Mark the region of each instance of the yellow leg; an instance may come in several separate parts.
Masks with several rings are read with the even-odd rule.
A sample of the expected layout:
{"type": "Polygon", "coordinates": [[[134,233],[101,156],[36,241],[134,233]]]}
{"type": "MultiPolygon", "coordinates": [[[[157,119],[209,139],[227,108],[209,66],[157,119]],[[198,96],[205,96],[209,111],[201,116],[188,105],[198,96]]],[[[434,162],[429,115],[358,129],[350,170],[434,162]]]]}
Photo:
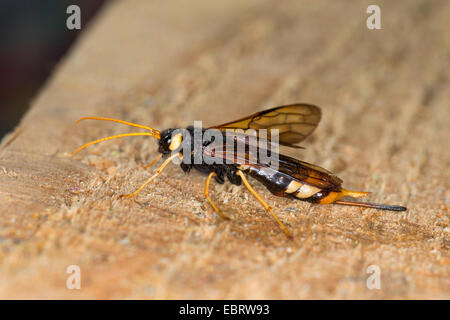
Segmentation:
{"type": "Polygon", "coordinates": [[[151,161],[148,164],[144,165],[143,164],[143,169],[145,169],[151,166],[158,160],[162,157],[163,154],[160,154],[151,161]]]}
{"type": "Polygon", "coordinates": [[[174,154],[164,161],[163,163],[158,169],[154,175],[148,180],[137,190],[134,193],[125,195],[121,195],[120,197],[126,197],[130,198],[133,197],[141,191],[152,181],[156,178],[171,161],[173,159],[176,157],[180,157],[182,160],[182,155],[181,153],[179,154],[174,154]]]}
{"type": "Polygon", "coordinates": [[[208,201],[218,215],[224,219],[230,219],[230,218],[223,214],[214,204],[209,196],[209,186],[211,178],[215,176],[216,175],[215,172],[211,172],[206,180],[205,189],[204,193],[208,201]]]}
{"type": "Polygon", "coordinates": [[[251,186],[248,182],[245,176],[242,171],[238,171],[235,173],[241,177],[244,184],[248,189],[263,206],[266,210],[270,212],[272,216],[276,221],[285,234],[292,239],[292,235],[289,231],[279,219],[276,215],[271,208],[251,186]]]}

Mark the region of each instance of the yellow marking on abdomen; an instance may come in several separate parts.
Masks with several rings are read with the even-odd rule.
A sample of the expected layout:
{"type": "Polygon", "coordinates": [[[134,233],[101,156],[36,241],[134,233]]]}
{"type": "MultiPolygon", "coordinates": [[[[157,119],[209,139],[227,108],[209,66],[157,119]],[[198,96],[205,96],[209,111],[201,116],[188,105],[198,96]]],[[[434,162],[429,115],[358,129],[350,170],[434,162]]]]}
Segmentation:
{"type": "Polygon", "coordinates": [[[284,191],[287,193],[293,193],[300,189],[303,185],[303,184],[298,182],[294,180],[292,180],[289,184],[286,190],[284,191]]]}
{"type": "Polygon", "coordinates": [[[342,192],[330,192],[326,197],[322,198],[319,202],[321,204],[328,204],[332,203],[337,200],[344,196],[340,193],[342,192]]]}
{"type": "Polygon", "coordinates": [[[303,198],[308,198],[313,195],[320,191],[322,189],[316,188],[318,187],[311,186],[307,184],[303,184],[298,190],[295,195],[298,198],[305,199],[303,198]]]}

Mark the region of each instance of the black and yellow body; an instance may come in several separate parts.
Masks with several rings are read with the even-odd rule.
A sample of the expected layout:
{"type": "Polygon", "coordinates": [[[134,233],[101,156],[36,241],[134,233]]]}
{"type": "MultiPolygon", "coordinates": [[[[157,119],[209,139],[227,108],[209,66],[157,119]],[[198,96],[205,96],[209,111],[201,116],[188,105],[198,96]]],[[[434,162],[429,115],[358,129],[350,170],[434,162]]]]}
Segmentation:
{"type": "Polygon", "coordinates": [[[212,177],[220,184],[224,183],[226,179],[232,184],[239,185],[243,183],[264,207],[272,215],[286,235],[291,236],[288,230],[275,214],[270,207],[250,185],[245,176],[250,176],[259,181],[274,195],[320,204],[328,204],[332,203],[396,211],[405,211],[406,207],[362,202],[345,201],[340,199],[346,196],[355,198],[368,195],[368,192],[351,191],[342,188],[342,181],[332,173],[318,166],[307,163],[285,155],[276,153],[276,167],[259,159],[259,155],[252,158],[248,150],[231,148],[238,140],[247,144],[249,140],[247,134],[240,134],[233,137],[231,145],[225,142],[233,130],[241,129],[245,130],[252,129],[256,138],[267,142],[272,143],[273,136],[260,137],[264,129],[271,130],[276,129],[278,140],[277,144],[292,147],[305,138],[312,132],[320,121],[321,113],[318,107],[307,104],[295,104],[268,109],[242,119],[207,129],[217,130],[223,139],[219,142],[211,138],[207,139],[204,135],[206,129],[202,129],[202,135],[196,135],[192,126],[183,130],[179,129],[167,129],[161,132],[152,128],[123,121],[109,118],[87,117],[79,120],[90,119],[113,121],[145,129],[149,132],[122,134],[93,141],[82,146],[75,151],[74,155],[82,149],[92,144],[120,137],[144,135],[152,136],[158,139],[160,155],[151,163],[161,158],[167,158],[154,175],[135,192],[124,197],[133,197],[158,176],[173,158],[181,158],[180,166],[184,172],[189,172],[192,168],[208,175],[205,187],[205,196],[214,209],[221,217],[226,218],[214,204],[209,196],[209,184],[212,177]],[[224,161],[195,161],[207,157],[214,157],[214,159],[224,161]],[[192,150],[186,154],[185,150],[192,150]]]}

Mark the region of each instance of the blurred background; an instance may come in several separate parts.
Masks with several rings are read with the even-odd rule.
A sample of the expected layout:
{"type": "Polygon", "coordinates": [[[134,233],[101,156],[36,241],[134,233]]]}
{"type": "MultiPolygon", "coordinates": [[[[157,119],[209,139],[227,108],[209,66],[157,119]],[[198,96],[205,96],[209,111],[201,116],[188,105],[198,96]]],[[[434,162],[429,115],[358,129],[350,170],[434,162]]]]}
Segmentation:
{"type": "Polygon", "coordinates": [[[0,134],[0,139],[17,125],[23,115],[29,107],[31,102],[45,82],[55,66],[82,32],[106,1],[102,0],[61,0],[31,1],[1,0],[0,5],[0,134]],[[81,30],[69,30],[66,26],[66,21],[69,16],[66,12],[69,5],[78,5],[81,10],[81,30]]]}

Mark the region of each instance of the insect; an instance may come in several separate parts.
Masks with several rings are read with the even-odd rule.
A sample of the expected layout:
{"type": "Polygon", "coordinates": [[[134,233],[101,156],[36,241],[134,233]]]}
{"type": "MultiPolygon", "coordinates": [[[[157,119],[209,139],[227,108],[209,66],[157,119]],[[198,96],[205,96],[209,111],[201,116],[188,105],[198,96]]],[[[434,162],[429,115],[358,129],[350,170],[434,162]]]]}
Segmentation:
{"type": "Polygon", "coordinates": [[[187,127],[183,133],[178,132],[178,128],[170,128],[161,132],[150,127],[112,118],[92,117],[81,118],[77,122],[88,119],[110,121],[145,129],[148,131],[120,134],[92,141],[76,149],[72,156],[90,145],[116,138],[134,136],[150,136],[159,140],[159,155],[143,168],[147,168],[161,158],[165,158],[164,162],[148,180],[134,192],[120,197],[133,197],[141,191],[160,174],[171,161],[176,158],[181,159],[180,166],[183,171],[188,172],[193,168],[208,175],[206,180],[204,195],[216,213],[224,219],[230,219],[218,209],[209,196],[209,188],[210,182],[213,176],[218,183],[223,184],[226,177],[232,184],[239,185],[244,184],[247,188],[272,216],[286,235],[292,237],[291,233],[267,203],[253,188],[247,180],[248,175],[260,182],[274,195],[319,204],[335,204],[395,211],[406,211],[405,207],[392,205],[340,200],[345,196],[356,198],[367,196],[369,192],[352,191],[342,188],[342,180],[327,170],[315,165],[307,163],[285,155],[277,153],[278,164],[276,168],[263,161],[247,150],[237,150],[231,147],[230,143],[242,142],[248,147],[250,143],[249,136],[256,136],[261,140],[265,140],[269,146],[272,142],[272,136],[259,137],[263,130],[277,130],[278,144],[295,148],[299,148],[296,144],[302,141],[314,131],[321,118],[321,112],[318,107],[310,104],[301,103],[276,107],[265,110],[235,121],[208,128],[219,132],[224,139],[220,141],[213,138],[207,139],[200,135],[200,142],[194,133],[194,126],[187,127]],[[191,147],[197,142],[201,143],[199,151],[203,156],[226,160],[226,163],[207,163],[203,161],[196,164],[194,160],[195,150],[186,156],[180,151],[185,147],[191,147]],[[243,133],[234,135],[230,140],[231,133],[240,129],[245,130],[253,129],[253,135],[243,133]]]}

